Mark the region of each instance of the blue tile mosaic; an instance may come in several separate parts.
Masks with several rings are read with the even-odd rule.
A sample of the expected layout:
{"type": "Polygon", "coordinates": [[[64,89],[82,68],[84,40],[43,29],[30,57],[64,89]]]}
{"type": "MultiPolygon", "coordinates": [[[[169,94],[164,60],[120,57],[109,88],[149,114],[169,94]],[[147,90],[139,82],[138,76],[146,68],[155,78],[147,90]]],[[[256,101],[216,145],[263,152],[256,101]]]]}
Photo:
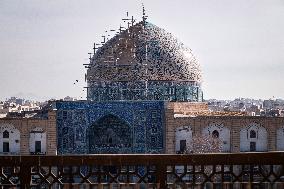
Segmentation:
{"type": "Polygon", "coordinates": [[[57,129],[58,151],[59,154],[74,154],[97,153],[164,153],[164,135],[165,131],[164,114],[164,101],[120,101],[104,102],[82,101],[56,101],[55,106],[57,110],[57,129]]]}

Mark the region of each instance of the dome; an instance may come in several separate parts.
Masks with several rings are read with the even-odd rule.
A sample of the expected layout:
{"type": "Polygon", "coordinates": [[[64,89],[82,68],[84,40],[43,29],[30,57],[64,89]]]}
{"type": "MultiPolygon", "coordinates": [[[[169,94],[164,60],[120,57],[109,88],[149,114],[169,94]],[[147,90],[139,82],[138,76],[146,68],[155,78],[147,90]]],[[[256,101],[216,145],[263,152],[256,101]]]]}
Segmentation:
{"type": "Polygon", "coordinates": [[[201,81],[201,71],[198,63],[196,59],[189,48],[185,47],[179,40],[164,30],[148,22],[139,22],[118,34],[106,42],[103,46],[98,49],[92,58],[90,67],[87,71],[88,95],[88,99],[97,101],[122,100],[158,100],[181,101],[198,101],[202,100],[202,92],[200,87],[201,81]]]}

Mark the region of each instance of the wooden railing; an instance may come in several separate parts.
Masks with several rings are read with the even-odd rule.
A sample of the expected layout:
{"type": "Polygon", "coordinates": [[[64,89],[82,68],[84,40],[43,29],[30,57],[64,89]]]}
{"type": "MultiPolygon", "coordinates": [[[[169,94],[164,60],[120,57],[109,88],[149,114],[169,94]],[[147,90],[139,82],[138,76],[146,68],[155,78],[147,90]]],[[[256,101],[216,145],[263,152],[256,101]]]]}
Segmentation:
{"type": "Polygon", "coordinates": [[[284,152],[270,152],[266,153],[247,153],[225,154],[212,154],[178,155],[157,154],[145,155],[130,154],[96,155],[75,155],[53,156],[0,156],[0,184],[2,188],[102,188],[161,188],[163,189],[170,188],[252,188],[278,189],[284,188],[284,152]]]}

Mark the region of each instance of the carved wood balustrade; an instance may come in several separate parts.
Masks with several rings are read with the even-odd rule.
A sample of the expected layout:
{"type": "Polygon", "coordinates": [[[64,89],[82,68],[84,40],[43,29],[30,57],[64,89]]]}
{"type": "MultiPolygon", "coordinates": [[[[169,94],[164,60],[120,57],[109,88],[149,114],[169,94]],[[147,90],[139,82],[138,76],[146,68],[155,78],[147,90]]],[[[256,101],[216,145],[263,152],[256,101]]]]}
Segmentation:
{"type": "Polygon", "coordinates": [[[180,155],[156,154],[118,154],[74,155],[50,156],[0,156],[0,188],[96,188],[100,189],[107,188],[160,188],[164,189],[169,188],[227,188],[252,188],[259,189],[264,188],[279,189],[284,188],[284,152],[265,152],[261,153],[234,153],[180,155]]]}

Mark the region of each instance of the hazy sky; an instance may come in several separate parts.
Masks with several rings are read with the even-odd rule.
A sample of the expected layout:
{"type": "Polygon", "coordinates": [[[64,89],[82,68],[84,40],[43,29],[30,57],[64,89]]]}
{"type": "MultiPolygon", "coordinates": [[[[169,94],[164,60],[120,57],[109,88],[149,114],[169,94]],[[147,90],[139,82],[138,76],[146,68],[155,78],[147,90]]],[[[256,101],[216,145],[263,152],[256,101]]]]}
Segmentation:
{"type": "MultiPolygon", "coordinates": [[[[284,0],[278,0],[143,0],[148,16],[148,21],[172,33],[192,49],[202,67],[204,80],[203,87],[205,99],[213,98],[222,99],[232,99],[236,97],[265,98],[277,97],[284,98],[284,0]]],[[[88,52],[92,51],[93,42],[99,42],[105,30],[118,28],[127,11],[140,20],[142,12],[141,0],[52,0],[0,0],[0,100],[15,95],[40,99],[47,99],[51,97],[61,98],[68,95],[78,97],[87,95],[83,92],[85,70],[82,64],[88,63],[88,52]],[[72,85],[76,79],[80,80],[77,85],[72,85]]]]}

